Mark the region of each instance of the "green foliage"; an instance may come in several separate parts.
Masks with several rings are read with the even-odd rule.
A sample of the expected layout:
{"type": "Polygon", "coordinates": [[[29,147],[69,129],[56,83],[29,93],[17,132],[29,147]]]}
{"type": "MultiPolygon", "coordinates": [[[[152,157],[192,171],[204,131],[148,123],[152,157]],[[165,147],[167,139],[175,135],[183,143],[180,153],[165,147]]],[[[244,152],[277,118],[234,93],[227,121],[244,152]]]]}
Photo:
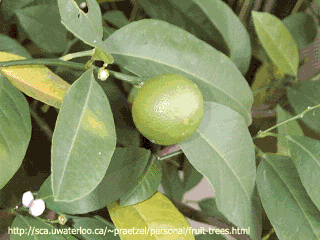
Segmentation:
{"type": "MultiPolygon", "coordinates": [[[[125,239],[142,239],[133,234],[115,234],[116,228],[103,212],[107,210],[117,228],[147,227],[163,229],[188,228],[188,224],[177,208],[187,216],[228,229],[251,229],[243,239],[320,239],[320,192],[318,187],[320,183],[320,123],[319,72],[304,81],[300,80],[299,52],[315,41],[320,18],[317,10],[312,12],[313,16],[303,11],[311,2],[293,7],[292,13],[280,19],[280,15],[256,11],[258,2],[251,1],[237,1],[237,9],[220,0],[122,0],[2,0],[1,7],[3,32],[0,39],[0,196],[7,194],[15,186],[21,190],[25,184],[12,177],[29,164],[37,173],[41,171],[41,163],[31,162],[27,152],[35,150],[29,146],[31,136],[37,140],[32,128],[36,126],[47,135],[51,149],[50,158],[44,157],[41,161],[52,165],[43,183],[37,178],[38,189],[24,189],[38,192],[33,197],[45,200],[46,212],[36,218],[12,196],[1,199],[1,217],[15,216],[10,228],[27,229],[23,234],[11,234],[11,239],[125,239]],[[166,85],[156,78],[156,86],[142,95],[150,97],[145,101],[140,101],[139,91],[148,84],[149,79],[168,73],[181,75],[197,85],[204,101],[203,117],[191,135],[170,143],[152,141],[152,136],[165,134],[168,127],[159,121],[178,121],[175,115],[192,106],[185,99],[176,106],[170,105],[167,96],[161,98],[160,90],[166,85]],[[197,205],[202,209],[194,214],[183,204],[185,193],[196,187],[204,177],[215,190],[215,196],[200,200],[197,205]],[[28,235],[27,231],[34,228],[45,231],[73,229],[104,230],[101,234],[75,233],[28,235]],[[145,122],[140,127],[134,117],[137,107],[145,118],[148,105],[152,112],[162,109],[149,123],[153,128],[147,128],[145,122]],[[97,72],[102,68],[109,72],[108,80],[104,81],[97,80],[97,72]],[[262,62],[264,71],[255,72],[252,55],[262,62]],[[261,234],[271,229],[263,229],[269,220],[275,233],[270,236],[261,234]],[[167,104],[174,108],[169,115],[161,114],[167,104]],[[247,79],[254,75],[255,82],[250,89],[247,79]],[[165,195],[157,193],[160,183],[165,195]],[[279,88],[285,95],[277,97],[279,88]],[[28,95],[29,105],[21,91],[28,95]],[[155,99],[156,107],[151,103],[151,97],[155,99]],[[203,211],[209,218],[202,219],[203,211]],[[30,114],[35,122],[31,126],[30,114]],[[266,109],[257,114],[256,109],[266,109]],[[128,11],[121,9],[128,5],[128,11]]],[[[207,233],[194,236],[189,233],[186,239],[226,239],[226,235],[207,233]]],[[[157,233],[145,239],[167,239],[168,235],[157,233]]],[[[303,68],[311,64],[305,60],[303,68]]],[[[177,129],[168,129],[173,135],[177,129]]]]}

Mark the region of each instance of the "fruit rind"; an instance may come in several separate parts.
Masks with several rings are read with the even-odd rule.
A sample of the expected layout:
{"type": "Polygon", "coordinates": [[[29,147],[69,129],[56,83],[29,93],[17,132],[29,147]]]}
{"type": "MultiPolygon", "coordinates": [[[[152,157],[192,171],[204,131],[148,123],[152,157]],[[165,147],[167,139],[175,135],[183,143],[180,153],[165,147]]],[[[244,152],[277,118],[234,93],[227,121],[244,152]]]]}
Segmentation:
{"type": "Polygon", "coordinates": [[[183,141],[190,137],[199,126],[203,116],[203,99],[202,94],[197,85],[187,78],[177,74],[167,73],[162,75],[152,78],[145,82],[139,90],[134,99],[132,111],[134,121],[139,131],[147,138],[154,143],[162,145],[172,145],[183,141]]]}

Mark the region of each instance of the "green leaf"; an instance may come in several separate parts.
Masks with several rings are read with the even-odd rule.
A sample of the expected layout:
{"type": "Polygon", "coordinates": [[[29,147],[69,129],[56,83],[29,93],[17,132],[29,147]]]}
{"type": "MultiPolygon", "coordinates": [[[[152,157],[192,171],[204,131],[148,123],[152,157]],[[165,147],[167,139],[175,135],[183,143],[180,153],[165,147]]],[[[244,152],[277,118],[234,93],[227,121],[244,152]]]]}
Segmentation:
{"type": "Polygon", "coordinates": [[[251,228],[250,235],[252,239],[258,239],[259,233],[258,214],[253,205],[253,198],[256,168],[255,157],[253,142],[244,119],[236,112],[225,106],[211,102],[205,102],[204,107],[204,116],[201,124],[194,134],[187,140],[180,144],[183,151],[192,165],[205,177],[206,177],[215,191],[217,204],[219,211],[227,217],[229,221],[241,228],[251,228]]]}
{"type": "MultiPolygon", "coordinates": [[[[31,56],[25,48],[21,46],[19,42],[14,39],[13,39],[6,35],[2,34],[0,34],[0,51],[5,52],[7,52],[19,55],[28,59],[29,59],[33,58],[31,56]]],[[[2,62],[2,59],[1,60],[2,62]]]]}
{"type": "Polygon", "coordinates": [[[143,8],[152,18],[162,20],[182,28],[202,40],[211,45],[211,46],[229,56],[229,50],[221,34],[215,27],[208,19],[206,15],[202,11],[198,5],[193,2],[193,0],[176,1],[170,0],[162,0],[160,5],[158,0],[139,0],[139,3],[143,8]]]}
{"type": "Polygon", "coordinates": [[[320,192],[319,188],[315,187],[320,183],[320,178],[319,174],[320,168],[320,151],[319,149],[320,145],[320,141],[304,136],[287,136],[288,141],[289,140],[291,156],[299,174],[301,181],[309,195],[312,200],[316,206],[320,209],[320,192]]]}
{"type": "Polygon", "coordinates": [[[43,5],[33,6],[26,8],[18,10],[15,13],[20,23],[23,28],[27,33],[31,40],[37,44],[41,48],[50,53],[61,52],[67,47],[67,31],[60,21],[60,17],[57,5],[46,4],[48,5],[43,5]]]}
{"type": "Polygon", "coordinates": [[[102,18],[107,21],[114,25],[116,27],[120,28],[128,24],[129,24],[129,22],[127,18],[123,12],[118,10],[110,10],[112,11],[108,11],[102,15],[102,18]]]}
{"type": "Polygon", "coordinates": [[[28,240],[39,240],[37,239],[46,240],[54,239],[57,240],[65,240],[65,235],[61,234],[58,233],[58,229],[35,218],[21,215],[18,215],[14,220],[10,228],[18,230],[19,232],[20,233],[16,232],[16,234],[10,234],[10,239],[13,240],[19,240],[23,239],[28,240]]]}
{"type": "Polygon", "coordinates": [[[28,104],[23,94],[19,90],[12,86],[10,82],[0,73],[0,164],[1,168],[0,179],[0,189],[4,187],[13,176],[19,168],[25,156],[29,142],[31,138],[31,129],[32,131],[31,121],[28,104]]]}
{"type": "MultiPolygon", "coordinates": [[[[286,135],[291,135],[304,136],[303,130],[301,128],[296,120],[292,120],[294,121],[289,121],[289,122],[279,126],[278,129],[278,139],[277,143],[278,149],[278,154],[281,155],[290,156],[289,143],[287,138],[286,140],[286,135]]],[[[277,116],[277,124],[278,124],[293,117],[291,114],[285,111],[284,111],[278,104],[276,108],[277,116]]]]}
{"type": "Polygon", "coordinates": [[[263,156],[264,160],[259,165],[257,173],[257,182],[259,193],[263,206],[272,225],[279,239],[298,239],[320,239],[320,212],[312,202],[300,181],[298,173],[292,161],[289,157],[270,154],[266,154],[263,156]]]}
{"type": "Polygon", "coordinates": [[[224,2],[220,0],[195,0],[195,3],[199,6],[209,19],[219,31],[222,35],[229,48],[230,52],[230,58],[235,64],[243,75],[247,72],[251,61],[251,47],[250,38],[248,33],[246,29],[238,17],[228,5],[224,2]]]}
{"type": "Polygon", "coordinates": [[[210,232],[206,232],[203,234],[201,234],[195,235],[195,240],[226,240],[226,237],[225,239],[224,235],[217,234],[212,231],[216,230],[212,228],[210,232]]]}
{"type": "Polygon", "coordinates": [[[103,43],[102,39],[103,35],[102,18],[100,8],[96,0],[86,0],[88,9],[87,14],[82,11],[74,0],[58,0],[58,4],[61,17],[61,21],[64,26],[78,38],[87,44],[97,48],[104,52],[106,62],[105,63],[109,64],[113,63],[113,57],[105,51],[106,46],[103,43]]]}
{"type": "Polygon", "coordinates": [[[132,118],[131,110],[127,102],[126,98],[119,88],[109,77],[107,81],[99,81],[99,84],[105,92],[108,98],[110,104],[114,119],[116,129],[117,141],[121,146],[128,147],[139,147],[140,143],[140,134],[136,128],[132,118]]]}
{"type": "Polygon", "coordinates": [[[203,175],[196,170],[190,162],[189,160],[185,159],[183,166],[183,186],[184,192],[190,191],[193,188],[202,180],[203,176],[203,175]]]}
{"type": "Polygon", "coordinates": [[[150,78],[168,72],[180,74],[195,82],[202,92],[205,101],[213,101],[228,106],[242,115],[249,126],[251,122],[251,108],[253,101],[252,93],[246,81],[239,71],[230,59],[226,56],[187,32],[175,26],[159,20],[147,19],[131,23],[113,33],[105,42],[107,49],[116,59],[116,63],[137,75],[141,77],[150,78]]]}
{"type": "Polygon", "coordinates": [[[170,199],[176,198],[178,201],[182,201],[183,196],[184,194],[182,181],[179,176],[179,172],[177,168],[174,164],[167,161],[161,161],[161,163],[163,171],[161,182],[161,186],[162,186],[166,196],[170,199]]]}
{"type": "MultiPolygon", "coordinates": [[[[320,82],[314,79],[315,80],[310,80],[304,81],[298,85],[294,85],[287,88],[287,94],[289,102],[293,108],[296,114],[300,114],[309,107],[315,106],[320,103],[320,97],[319,93],[320,89],[320,82]]],[[[315,110],[310,111],[303,115],[301,119],[306,125],[315,131],[320,132],[320,108],[313,109],[315,110]]]]}
{"type": "Polygon", "coordinates": [[[268,55],[272,61],[279,69],[282,73],[297,76],[299,60],[299,55],[296,42],[293,37],[289,31],[281,21],[275,16],[271,14],[266,12],[262,13],[260,12],[252,11],[252,15],[254,26],[260,41],[263,47],[268,55]]]}
{"type": "Polygon", "coordinates": [[[119,235],[115,235],[115,226],[113,229],[111,226],[112,224],[98,216],[95,218],[70,216],[72,224],[72,228],[75,229],[86,229],[85,233],[89,232],[91,230],[93,234],[86,234],[76,235],[79,239],[84,240],[102,240],[106,239],[111,240],[120,240],[120,239],[119,235]]]}
{"type": "Polygon", "coordinates": [[[218,209],[218,207],[215,198],[206,198],[197,202],[201,210],[202,211],[207,213],[213,216],[216,216],[222,218],[226,220],[228,220],[218,209]]]}
{"type": "Polygon", "coordinates": [[[71,214],[82,214],[98,210],[104,208],[110,203],[117,200],[131,190],[134,185],[138,182],[147,165],[150,154],[150,151],[142,148],[116,148],[106,173],[102,180],[94,190],[87,195],[78,200],[70,202],[62,202],[54,201],[51,183],[51,177],[47,178],[43,185],[41,187],[38,193],[39,198],[45,198],[46,206],[54,211],[71,214]]]}
{"type": "Polygon", "coordinates": [[[21,9],[32,4],[35,1],[33,0],[14,0],[16,1],[4,0],[6,1],[2,1],[1,4],[2,13],[3,13],[6,19],[7,19],[13,15],[16,10],[21,9]]]}
{"type": "Polygon", "coordinates": [[[136,204],[146,200],[152,196],[157,191],[160,184],[162,173],[162,168],[160,163],[155,157],[153,160],[149,162],[149,164],[144,172],[135,186],[122,197],[120,199],[120,206],[126,206],[136,204]]]}
{"type": "Polygon", "coordinates": [[[306,13],[302,12],[299,12],[292,15],[290,15],[283,19],[282,21],[284,24],[289,30],[296,42],[298,47],[298,51],[306,47],[311,44],[315,40],[317,33],[317,25],[314,20],[314,18],[310,15],[306,13]]]}
{"type": "Polygon", "coordinates": [[[88,13],[82,11],[74,0],[58,0],[58,4],[61,17],[61,21],[63,25],[77,37],[86,43],[92,46],[96,43],[102,39],[103,35],[102,21],[101,12],[98,3],[94,0],[87,0],[88,13]]]}
{"type": "Polygon", "coordinates": [[[64,98],[57,120],[52,142],[52,184],[54,197],[58,201],[73,201],[79,199],[88,194],[99,184],[105,174],[116,146],[116,136],[112,112],[107,98],[101,87],[94,80],[92,69],[86,71],[68,90],[64,98]]]}

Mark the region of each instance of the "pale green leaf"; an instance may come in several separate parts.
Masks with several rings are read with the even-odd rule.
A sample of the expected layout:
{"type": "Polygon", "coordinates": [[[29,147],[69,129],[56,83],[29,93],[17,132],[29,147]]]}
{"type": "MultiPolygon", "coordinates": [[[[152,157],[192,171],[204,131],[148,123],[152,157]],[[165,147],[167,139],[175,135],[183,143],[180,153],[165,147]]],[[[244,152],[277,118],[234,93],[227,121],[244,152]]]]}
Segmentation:
{"type": "Polygon", "coordinates": [[[12,86],[10,82],[0,73],[0,189],[4,187],[13,176],[19,168],[25,156],[31,136],[31,121],[28,104],[23,94],[19,90],[12,86]]]}
{"type": "Polygon", "coordinates": [[[283,19],[282,21],[287,28],[288,28],[296,42],[299,50],[303,49],[309,45],[315,40],[317,33],[317,25],[314,20],[314,18],[310,15],[304,12],[299,12],[292,15],[290,15],[283,19]]]}
{"type": "Polygon", "coordinates": [[[299,60],[299,55],[297,45],[293,37],[289,31],[281,21],[275,16],[267,12],[260,12],[252,11],[252,15],[254,26],[260,41],[264,49],[272,61],[279,69],[282,73],[297,76],[299,60]]]}
{"type": "Polygon", "coordinates": [[[105,42],[107,48],[106,50],[111,53],[116,60],[116,63],[139,76],[147,78],[153,77],[168,72],[180,74],[185,76],[195,82],[202,92],[205,101],[213,101],[228,106],[242,115],[248,126],[251,122],[251,108],[253,101],[252,93],[246,81],[240,72],[230,59],[226,56],[182,29],[168,23],[158,20],[146,19],[131,23],[118,30],[109,37],[105,42]]]}
{"type": "Polygon", "coordinates": [[[258,239],[260,230],[258,222],[259,214],[254,208],[253,200],[254,192],[256,170],[255,155],[252,139],[244,120],[238,113],[225,106],[211,102],[205,102],[204,107],[204,116],[201,124],[194,134],[187,140],[180,144],[183,151],[192,165],[207,179],[215,191],[215,196],[219,211],[227,217],[229,221],[241,228],[246,228],[250,227],[250,236],[254,239],[258,239]]]}
{"type": "Polygon", "coordinates": [[[68,90],[64,98],[58,117],[52,141],[52,152],[51,156],[52,162],[52,188],[55,199],[59,201],[73,201],[79,199],[88,194],[99,184],[105,174],[116,146],[116,136],[113,115],[107,97],[101,88],[95,80],[91,69],[85,72],[68,90]]]}
{"type": "Polygon", "coordinates": [[[320,189],[314,186],[319,186],[320,182],[320,174],[319,176],[320,168],[320,141],[304,136],[286,136],[289,141],[290,151],[292,158],[293,162],[295,165],[299,174],[301,181],[309,195],[312,200],[316,206],[320,209],[320,189]]]}
{"type": "Polygon", "coordinates": [[[309,239],[320,239],[320,212],[312,202],[300,181],[298,173],[292,161],[289,157],[270,154],[263,155],[263,160],[260,164],[257,173],[257,183],[260,197],[264,208],[277,235],[280,240],[285,240],[290,239],[294,240],[309,239]]]}

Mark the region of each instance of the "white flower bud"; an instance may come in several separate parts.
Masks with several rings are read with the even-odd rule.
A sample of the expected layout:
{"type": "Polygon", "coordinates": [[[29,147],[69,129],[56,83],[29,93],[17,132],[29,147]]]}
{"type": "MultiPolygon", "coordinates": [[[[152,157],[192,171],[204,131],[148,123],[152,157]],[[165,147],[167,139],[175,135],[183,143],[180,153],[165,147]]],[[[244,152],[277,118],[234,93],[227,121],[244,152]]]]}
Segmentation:
{"type": "Polygon", "coordinates": [[[100,69],[98,72],[98,78],[103,81],[105,81],[109,76],[109,72],[108,71],[104,69],[100,69]]]}
{"type": "Polygon", "coordinates": [[[29,209],[29,213],[34,216],[39,216],[44,212],[45,208],[45,202],[41,199],[37,199],[33,201],[29,209]]]}
{"type": "Polygon", "coordinates": [[[22,202],[23,206],[29,208],[32,203],[34,199],[34,197],[31,191],[28,191],[24,193],[22,197],[22,202]]]}

